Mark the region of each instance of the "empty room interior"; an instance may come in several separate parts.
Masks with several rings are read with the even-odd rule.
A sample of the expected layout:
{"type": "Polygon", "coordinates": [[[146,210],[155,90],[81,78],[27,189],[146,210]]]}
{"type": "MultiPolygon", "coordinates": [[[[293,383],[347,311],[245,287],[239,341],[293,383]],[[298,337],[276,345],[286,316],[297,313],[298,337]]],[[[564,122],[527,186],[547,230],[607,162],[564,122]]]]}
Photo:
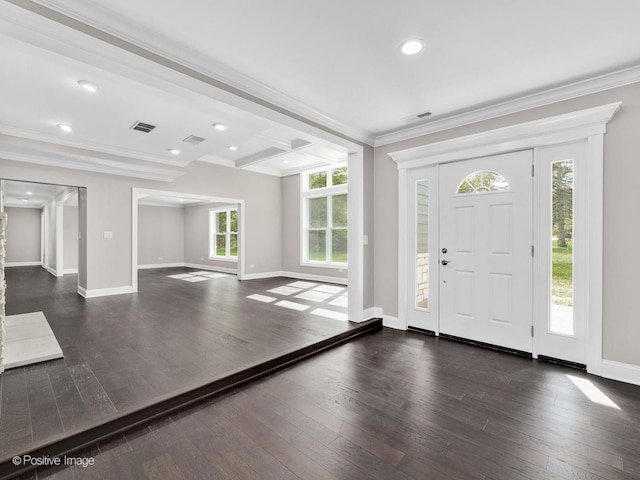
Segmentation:
{"type": "Polygon", "coordinates": [[[640,479],[640,318],[635,300],[640,266],[638,196],[640,136],[640,4],[633,2],[456,2],[404,0],[397,2],[199,2],[7,0],[0,5],[0,283],[0,478],[297,479],[640,479]]]}

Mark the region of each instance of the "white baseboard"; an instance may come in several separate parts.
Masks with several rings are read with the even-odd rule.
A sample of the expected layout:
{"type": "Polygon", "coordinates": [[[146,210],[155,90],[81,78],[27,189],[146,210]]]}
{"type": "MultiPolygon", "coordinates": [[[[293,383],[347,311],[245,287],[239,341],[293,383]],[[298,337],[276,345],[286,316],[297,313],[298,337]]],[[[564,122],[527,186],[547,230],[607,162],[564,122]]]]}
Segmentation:
{"type": "Polygon", "coordinates": [[[172,263],[154,264],[137,265],[138,270],[147,269],[163,268],[184,267],[186,263],[182,262],[177,262],[179,263],[172,263]]]}
{"type": "Polygon", "coordinates": [[[237,268],[221,267],[209,265],[205,265],[188,263],[185,263],[180,266],[202,270],[225,273],[237,274],[237,268]]]}
{"type": "Polygon", "coordinates": [[[233,274],[237,274],[237,268],[232,268],[207,265],[179,262],[175,263],[151,264],[138,265],[138,270],[150,269],[163,268],[174,268],[179,267],[194,268],[194,269],[233,274]]]}
{"type": "Polygon", "coordinates": [[[35,261],[31,262],[6,262],[5,264],[5,268],[10,267],[14,267],[35,266],[42,266],[42,263],[39,261],[35,261]]]}
{"type": "Polygon", "coordinates": [[[91,289],[87,290],[82,288],[83,287],[78,287],[78,293],[86,299],[93,298],[116,295],[124,294],[135,293],[132,286],[123,286],[119,287],[96,289],[91,289]]]}
{"type": "Polygon", "coordinates": [[[362,316],[364,320],[368,320],[374,318],[383,318],[382,311],[382,309],[378,307],[370,307],[372,308],[365,309],[362,316]]]}
{"type": "Polygon", "coordinates": [[[45,268],[47,272],[56,277],[64,276],[63,275],[62,273],[58,274],[57,270],[54,269],[48,266],[43,267],[45,268]]]}
{"type": "Polygon", "coordinates": [[[282,271],[275,271],[273,272],[267,272],[257,273],[245,274],[244,276],[244,280],[254,280],[259,279],[272,278],[284,276],[282,271]]]}
{"type": "Polygon", "coordinates": [[[400,330],[406,330],[406,327],[402,321],[401,323],[400,318],[387,315],[382,315],[383,321],[383,326],[386,327],[395,329],[400,330]]]}
{"type": "Polygon", "coordinates": [[[64,269],[63,272],[65,274],[77,274],[78,272],[78,268],[71,268],[69,269],[64,269]]]}
{"type": "Polygon", "coordinates": [[[281,276],[304,280],[323,282],[343,285],[347,285],[348,279],[346,278],[330,276],[319,275],[309,274],[294,272],[282,271],[284,272],[279,272],[281,276]]]}
{"type": "Polygon", "coordinates": [[[602,360],[601,367],[599,373],[599,375],[606,378],[636,385],[640,385],[640,366],[607,360],[602,360]]]}

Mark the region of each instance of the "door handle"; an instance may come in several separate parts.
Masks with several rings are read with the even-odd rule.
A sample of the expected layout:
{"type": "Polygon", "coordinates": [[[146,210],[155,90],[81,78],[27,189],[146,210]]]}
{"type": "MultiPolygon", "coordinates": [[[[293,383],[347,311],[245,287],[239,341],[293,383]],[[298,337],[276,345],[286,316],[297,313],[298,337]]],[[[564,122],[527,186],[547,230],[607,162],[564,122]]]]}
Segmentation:
{"type": "Polygon", "coordinates": [[[450,261],[446,260],[442,260],[441,263],[444,267],[445,266],[450,263],[453,263],[450,261]]]}

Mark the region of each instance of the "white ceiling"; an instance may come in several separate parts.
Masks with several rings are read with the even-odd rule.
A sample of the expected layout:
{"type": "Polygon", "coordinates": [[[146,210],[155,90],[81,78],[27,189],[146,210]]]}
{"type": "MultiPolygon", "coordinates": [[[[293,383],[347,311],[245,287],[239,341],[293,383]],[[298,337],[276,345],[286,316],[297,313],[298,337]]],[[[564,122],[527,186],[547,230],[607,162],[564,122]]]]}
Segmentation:
{"type": "MultiPolygon", "coordinates": [[[[625,70],[627,81],[640,81],[640,2],[634,0],[601,1],[597,0],[542,0],[536,2],[452,0],[342,1],[303,2],[292,0],[253,1],[187,0],[182,2],[70,0],[9,0],[1,6],[0,86],[0,133],[94,151],[102,166],[107,154],[134,158],[166,169],[147,173],[169,178],[194,159],[282,175],[346,159],[348,142],[260,105],[266,101],[358,141],[377,145],[389,138],[415,136],[463,114],[479,112],[495,116],[488,109],[578,84],[585,80],[625,70]],[[397,47],[408,38],[423,38],[427,49],[411,58],[400,54],[397,47]],[[159,126],[153,133],[143,134],[128,129],[136,119],[159,126]],[[82,77],[100,84],[100,91],[92,96],[75,85],[82,77]],[[45,5],[84,23],[79,25],[58,17],[36,5],[45,5]],[[189,133],[208,139],[196,147],[181,142],[189,133]],[[74,133],[64,135],[55,128],[55,123],[73,122],[74,133]],[[216,122],[228,123],[229,130],[217,133],[210,125],[216,122]],[[186,74],[177,73],[172,61],[193,69],[186,74]],[[101,41],[92,26],[115,36],[101,41]],[[433,115],[419,121],[415,115],[428,111],[433,115]],[[180,156],[168,154],[168,148],[180,148],[180,156]],[[247,102],[247,94],[264,101],[247,102]],[[151,51],[168,60],[152,58],[151,51]],[[239,98],[233,88],[244,91],[239,98]],[[134,52],[136,45],[147,50],[134,52]]],[[[39,152],[10,147],[12,156],[35,158],[39,152]]]]}

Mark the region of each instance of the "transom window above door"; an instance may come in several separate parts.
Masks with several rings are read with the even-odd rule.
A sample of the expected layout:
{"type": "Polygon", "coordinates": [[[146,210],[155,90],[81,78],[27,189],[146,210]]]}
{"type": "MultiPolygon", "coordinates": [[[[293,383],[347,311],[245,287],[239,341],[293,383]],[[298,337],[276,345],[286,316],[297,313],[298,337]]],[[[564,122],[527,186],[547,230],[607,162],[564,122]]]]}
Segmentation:
{"type": "Polygon", "coordinates": [[[458,195],[479,194],[493,192],[506,192],[511,190],[509,182],[504,176],[497,172],[489,170],[482,171],[475,171],[466,176],[459,184],[456,193],[458,195]]]}

